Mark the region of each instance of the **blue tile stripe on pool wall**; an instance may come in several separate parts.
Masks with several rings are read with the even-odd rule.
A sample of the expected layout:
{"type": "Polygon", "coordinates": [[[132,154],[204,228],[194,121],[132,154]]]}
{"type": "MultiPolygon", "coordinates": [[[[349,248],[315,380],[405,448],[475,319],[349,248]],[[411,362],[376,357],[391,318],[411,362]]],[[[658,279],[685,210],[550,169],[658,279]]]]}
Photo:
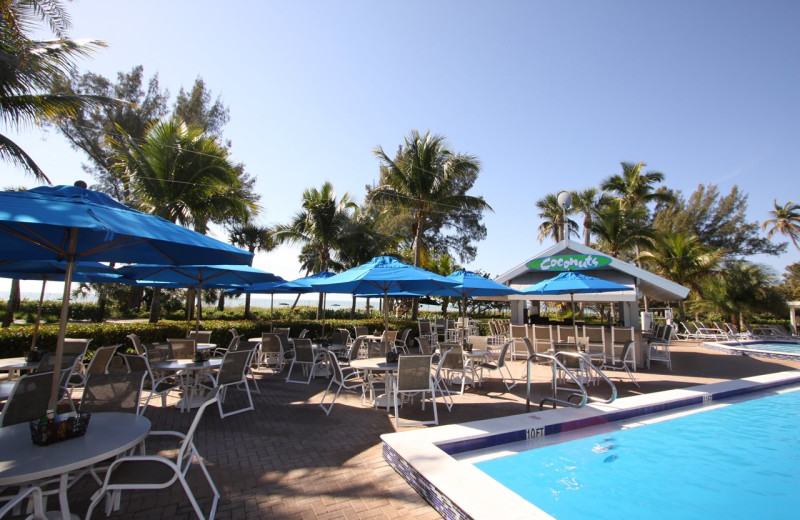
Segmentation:
{"type": "Polygon", "coordinates": [[[394,450],[388,444],[384,443],[382,449],[384,458],[391,467],[407,481],[409,485],[429,503],[441,516],[447,520],[471,520],[473,519],[434,486],[394,450]]]}

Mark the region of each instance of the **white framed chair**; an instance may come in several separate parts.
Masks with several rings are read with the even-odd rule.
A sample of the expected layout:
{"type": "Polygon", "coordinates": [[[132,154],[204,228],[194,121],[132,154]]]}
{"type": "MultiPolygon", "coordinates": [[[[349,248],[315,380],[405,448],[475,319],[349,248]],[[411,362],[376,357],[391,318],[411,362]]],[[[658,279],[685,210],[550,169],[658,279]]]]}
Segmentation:
{"type": "Polygon", "coordinates": [[[442,380],[453,385],[454,377],[459,373],[460,381],[460,388],[459,395],[463,395],[467,378],[468,364],[463,354],[463,350],[460,344],[441,343],[440,348],[441,352],[448,351],[448,355],[440,360],[440,364],[444,373],[442,380]]]}
{"type": "Polygon", "coordinates": [[[211,343],[211,339],[212,331],[189,331],[186,338],[195,340],[196,343],[211,343]]]}
{"type": "Polygon", "coordinates": [[[355,368],[347,367],[341,367],[335,354],[330,351],[323,351],[333,372],[331,379],[320,401],[319,405],[327,416],[329,415],[337,398],[342,390],[354,391],[360,390],[362,404],[365,399],[365,394],[366,382],[362,375],[355,368]],[[329,393],[334,394],[330,403],[326,408],[325,401],[329,393]],[[336,384],[336,390],[332,393],[332,387],[336,384]]]}
{"type": "Polygon", "coordinates": [[[511,360],[515,360],[519,358],[526,359],[527,357],[527,349],[522,338],[527,338],[527,329],[526,325],[517,325],[511,324],[509,331],[510,336],[508,340],[512,341],[512,345],[510,354],[511,360]]]}
{"type": "Polygon", "coordinates": [[[210,374],[209,376],[212,380],[214,385],[219,391],[217,402],[221,419],[222,418],[247,411],[254,410],[254,405],[247,377],[247,370],[253,354],[253,350],[238,350],[234,351],[228,351],[223,358],[219,369],[216,375],[210,374]],[[234,386],[243,390],[246,394],[248,402],[247,406],[226,412],[223,409],[223,404],[227,395],[228,388],[234,386]]]}
{"type": "Polygon", "coordinates": [[[141,403],[141,397],[144,380],[147,375],[145,371],[141,372],[89,374],[85,383],[78,411],[91,413],[102,412],[120,412],[140,414],[142,410],[141,403]]]}
{"type": "Polygon", "coordinates": [[[507,341],[501,348],[500,353],[496,361],[493,363],[486,362],[481,364],[481,368],[493,372],[497,372],[500,376],[503,383],[508,391],[509,391],[516,386],[516,384],[508,366],[506,364],[506,355],[508,350],[512,344],[512,341],[507,341]],[[505,374],[503,371],[505,368],[505,374]]]}
{"type": "Polygon", "coordinates": [[[262,340],[260,344],[259,360],[257,362],[258,367],[262,365],[266,368],[272,368],[278,373],[282,372],[284,367],[285,361],[283,345],[278,334],[274,333],[262,333],[262,340]]]}
{"type": "Polygon", "coordinates": [[[648,346],[647,367],[649,370],[651,361],[656,361],[665,363],[671,372],[670,339],[672,335],[672,329],[671,325],[667,325],[664,335],[661,339],[656,339],[649,342],[648,346]]]}
{"type": "Polygon", "coordinates": [[[176,360],[194,360],[195,358],[197,340],[193,338],[168,338],[167,341],[169,345],[169,351],[168,358],[176,360]]]}
{"type": "Polygon", "coordinates": [[[143,383],[143,390],[147,390],[149,394],[140,409],[140,414],[144,414],[153,396],[160,396],[162,401],[162,407],[167,407],[166,399],[168,394],[172,391],[180,390],[181,384],[179,376],[169,375],[158,379],[154,374],[150,366],[147,356],[136,354],[119,354],[122,358],[130,372],[145,372],[146,374],[143,383]]]}
{"type": "Polygon", "coordinates": [[[316,366],[325,360],[324,352],[314,352],[311,339],[295,339],[293,341],[295,354],[292,360],[286,380],[287,383],[296,383],[309,384],[314,375],[314,370],[316,366]],[[302,369],[304,375],[307,375],[307,380],[302,380],[292,379],[292,373],[296,365],[302,369]]]}
{"type": "Polygon", "coordinates": [[[432,355],[432,361],[436,366],[434,373],[434,382],[439,393],[442,397],[444,403],[449,411],[451,411],[454,404],[454,400],[445,381],[443,380],[442,373],[443,364],[447,356],[450,349],[445,349],[438,357],[438,360],[436,355],[432,355]]]}
{"type": "Polygon", "coordinates": [[[37,486],[21,487],[18,493],[0,507],[0,518],[4,518],[9,513],[16,507],[21,505],[26,500],[28,500],[34,512],[25,518],[28,520],[32,519],[37,520],[47,520],[47,516],[45,512],[43,493],[41,488],[37,486]]]}
{"type": "Polygon", "coordinates": [[[395,347],[405,354],[409,354],[408,344],[407,344],[409,333],[410,335],[411,329],[406,327],[395,341],[395,347]]]}
{"type": "Polygon", "coordinates": [[[399,356],[397,373],[393,376],[393,390],[396,427],[430,424],[438,424],[438,415],[436,403],[436,387],[431,370],[432,366],[432,357],[424,355],[399,356]],[[433,421],[417,421],[401,423],[399,413],[401,400],[404,396],[421,395],[422,409],[425,410],[425,397],[429,394],[431,399],[434,417],[433,421]]]}
{"type": "MultiPolygon", "coordinates": [[[[611,364],[616,364],[619,359],[616,353],[618,348],[621,351],[627,343],[636,339],[633,327],[621,327],[613,326],[611,329],[611,344],[609,349],[606,353],[604,363],[611,362],[611,364]]],[[[635,372],[636,360],[635,349],[631,352],[632,358],[632,367],[635,372]]]]}
{"type": "Polygon", "coordinates": [[[192,440],[206,408],[217,402],[219,389],[215,388],[209,395],[208,399],[200,406],[186,434],[174,431],[151,431],[147,437],[172,437],[178,440],[179,449],[174,459],[159,455],[136,455],[124,456],[111,463],[106,474],[101,488],[93,494],[85,518],[90,520],[93,512],[99,501],[110,494],[111,500],[106,502],[106,514],[120,507],[120,492],[127,490],[156,490],[169,488],[176,480],[180,483],[189,500],[196,515],[202,520],[214,518],[220,494],[192,440]],[[186,474],[195,462],[199,466],[213,494],[213,500],[208,516],[204,515],[186,479],[186,474]]]}
{"type": "Polygon", "coordinates": [[[535,352],[542,353],[553,349],[553,333],[551,325],[533,325],[533,339],[532,341],[535,352]]]}
{"type": "Polygon", "coordinates": [[[635,345],[635,341],[631,340],[624,345],[621,355],[616,361],[610,364],[609,364],[607,359],[600,368],[603,370],[609,370],[622,371],[626,372],[630,379],[635,384],[637,388],[640,388],[639,384],[634,377],[632,372],[628,367],[628,363],[633,361],[633,352],[635,345]]]}

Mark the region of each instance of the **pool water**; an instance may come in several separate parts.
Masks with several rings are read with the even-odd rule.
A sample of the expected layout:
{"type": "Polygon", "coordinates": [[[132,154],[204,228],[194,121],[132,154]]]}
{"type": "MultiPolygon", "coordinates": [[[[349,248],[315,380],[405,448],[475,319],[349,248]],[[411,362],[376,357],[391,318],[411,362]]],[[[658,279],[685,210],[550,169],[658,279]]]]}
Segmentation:
{"type": "Polygon", "coordinates": [[[474,463],[479,469],[559,520],[598,518],[698,519],[721,518],[728,520],[763,518],[788,518],[800,516],[800,494],[797,489],[800,466],[800,390],[731,404],[640,426],[550,445],[505,457],[474,463]]]}
{"type": "Polygon", "coordinates": [[[740,347],[746,350],[757,350],[769,352],[787,354],[785,353],[794,354],[800,354],[800,343],[794,342],[753,342],[755,343],[729,344],[727,345],[740,347]]]}

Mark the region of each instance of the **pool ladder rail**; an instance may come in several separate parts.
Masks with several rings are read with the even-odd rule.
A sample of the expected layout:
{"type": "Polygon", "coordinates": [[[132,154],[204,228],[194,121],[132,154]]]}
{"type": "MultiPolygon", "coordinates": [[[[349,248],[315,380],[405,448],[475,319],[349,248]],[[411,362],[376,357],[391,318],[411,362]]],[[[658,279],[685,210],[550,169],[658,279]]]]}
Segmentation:
{"type": "Polygon", "coordinates": [[[569,407],[581,408],[589,401],[607,404],[611,403],[617,398],[617,389],[611,380],[598,368],[592,363],[589,357],[581,353],[560,351],[553,355],[541,353],[533,353],[527,359],[527,379],[526,410],[530,412],[531,398],[530,386],[531,380],[531,362],[545,362],[551,366],[553,375],[552,384],[553,393],[552,397],[545,397],[539,401],[539,410],[544,409],[545,404],[551,404],[554,408],[558,405],[569,407]],[[589,395],[584,382],[584,378],[578,376],[561,361],[565,358],[572,358],[582,367],[584,371],[593,373],[601,380],[608,384],[611,390],[611,397],[605,398],[589,395]],[[559,379],[568,379],[578,388],[559,386],[559,379]],[[565,399],[560,399],[558,395],[559,391],[564,391],[569,393],[565,399]]]}

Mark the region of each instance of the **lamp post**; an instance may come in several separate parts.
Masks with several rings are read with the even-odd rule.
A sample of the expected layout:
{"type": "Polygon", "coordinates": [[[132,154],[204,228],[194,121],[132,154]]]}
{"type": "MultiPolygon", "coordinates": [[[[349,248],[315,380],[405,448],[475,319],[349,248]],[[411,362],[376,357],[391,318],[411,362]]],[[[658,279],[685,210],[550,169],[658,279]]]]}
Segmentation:
{"type": "Polygon", "coordinates": [[[557,201],[563,212],[562,233],[563,240],[567,241],[567,211],[571,206],[572,198],[571,194],[567,191],[560,191],[557,196],[557,201]]]}

